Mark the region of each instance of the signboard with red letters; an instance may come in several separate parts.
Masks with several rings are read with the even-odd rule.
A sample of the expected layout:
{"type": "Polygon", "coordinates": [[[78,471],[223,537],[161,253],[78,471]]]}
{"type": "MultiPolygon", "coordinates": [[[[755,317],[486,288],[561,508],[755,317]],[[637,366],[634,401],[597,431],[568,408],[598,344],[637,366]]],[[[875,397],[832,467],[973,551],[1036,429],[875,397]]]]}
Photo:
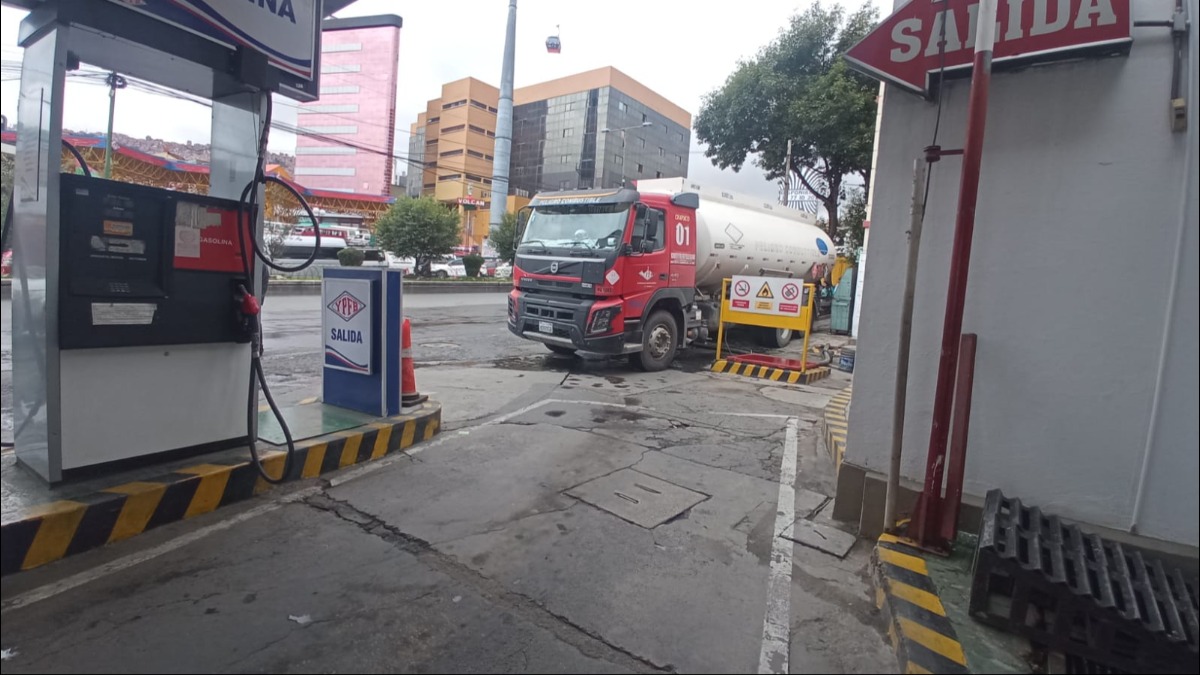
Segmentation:
{"type": "MultiPolygon", "coordinates": [[[[923,95],[928,93],[932,79],[943,71],[948,74],[971,69],[979,0],[912,0],[886,19],[873,31],[848,51],[845,57],[851,66],[871,76],[923,95]]],[[[1132,40],[1131,0],[999,0],[993,64],[997,70],[1006,65],[1034,61],[1046,61],[1088,55],[1127,54],[1132,40]]]]}

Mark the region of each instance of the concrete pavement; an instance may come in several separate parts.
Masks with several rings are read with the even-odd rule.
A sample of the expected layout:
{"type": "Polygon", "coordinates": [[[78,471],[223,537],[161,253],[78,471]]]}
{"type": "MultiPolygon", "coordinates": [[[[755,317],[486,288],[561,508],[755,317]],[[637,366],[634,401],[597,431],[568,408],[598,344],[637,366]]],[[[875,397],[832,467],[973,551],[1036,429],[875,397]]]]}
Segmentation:
{"type": "MultiPolygon", "coordinates": [[[[288,492],[175,524],[2,581],[4,672],[755,672],[761,663],[778,672],[884,672],[896,669],[866,582],[868,546],[860,542],[842,559],[779,538],[782,512],[826,524],[834,473],[816,423],[829,396],[847,383],[841,374],[804,388],[705,372],[712,355],[696,354],[663,374],[632,372],[621,360],[585,361],[548,356],[541,346],[510,337],[504,329],[502,296],[428,306],[410,304],[420,387],[442,401],[448,431],[417,451],[294,486],[288,492]],[[655,510],[668,516],[653,528],[637,524],[655,510]],[[782,649],[784,660],[763,654],[782,649]]],[[[306,324],[309,299],[276,297],[267,303],[268,371],[289,397],[311,396],[317,382],[316,331],[306,324]]]]}

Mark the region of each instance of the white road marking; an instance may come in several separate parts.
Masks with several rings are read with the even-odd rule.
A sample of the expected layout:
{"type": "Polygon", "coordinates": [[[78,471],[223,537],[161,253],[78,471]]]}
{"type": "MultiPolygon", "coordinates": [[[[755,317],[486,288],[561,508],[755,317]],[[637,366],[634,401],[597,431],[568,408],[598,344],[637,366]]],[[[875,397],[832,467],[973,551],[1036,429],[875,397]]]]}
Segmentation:
{"type": "Polygon", "coordinates": [[[287,495],[277,501],[266,503],[236,515],[192,531],[157,546],[119,558],[99,566],[23,593],[4,601],[0,613],[5,613],[46,600],[104,577],[154,559],[221,531],[278,509],[286,504],[298,501],[319,491],[319,487],[311,487],[287,495]]]}
{"type": "Polygon", "coordinates": [[[789,668],[790,623],[790,604],[793,549],[793,542],[781,536],[794,521],[795,499],[794,485],[797,475],[797,452],[798,420],[790,417],[787,421],[784,451],[781,466],[774,533],[768,582],[768,590],[758,673],[787,673],[789,668]]]}
{"type": "Polygon", "coordinates": [[[734,416],[758,418],[767,418],[788,419],[794,416],[783,414],[749,413],[727,412],[714,412],[710,414],[729,416],[734,416]]]}

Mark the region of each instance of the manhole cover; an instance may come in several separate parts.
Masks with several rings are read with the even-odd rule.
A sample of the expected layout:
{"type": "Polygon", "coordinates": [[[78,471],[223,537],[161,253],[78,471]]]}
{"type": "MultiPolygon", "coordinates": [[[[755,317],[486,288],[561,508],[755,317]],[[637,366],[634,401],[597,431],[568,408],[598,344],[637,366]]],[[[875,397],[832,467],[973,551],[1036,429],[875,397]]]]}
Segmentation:
{"type": "Polygon", "coordinates": [[[696,492],[631,469],[623,469],[566,490],[566,494],[613,514],[622,519],[648,529],[658,526],[708,498],[705,494],[696,492]]]}

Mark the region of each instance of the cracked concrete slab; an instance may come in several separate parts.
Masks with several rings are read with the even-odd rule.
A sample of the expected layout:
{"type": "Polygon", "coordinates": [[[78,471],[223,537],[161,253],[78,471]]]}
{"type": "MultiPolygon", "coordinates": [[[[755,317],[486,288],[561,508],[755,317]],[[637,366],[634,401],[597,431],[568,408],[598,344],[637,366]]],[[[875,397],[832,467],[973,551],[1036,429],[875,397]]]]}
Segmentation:
{"type": "Polygon", "coordinates": [[[543,395],[551,391],[563,381],[564,373],[549,371],[533,370],[518,372],[493,368],[431,367],[417,370],[417,381],[421,391],[443,404],[442,417],[444,428],[455,428],[470,420],[482,419],[501,411],[514,400],[531,395],[543,395]]]}

